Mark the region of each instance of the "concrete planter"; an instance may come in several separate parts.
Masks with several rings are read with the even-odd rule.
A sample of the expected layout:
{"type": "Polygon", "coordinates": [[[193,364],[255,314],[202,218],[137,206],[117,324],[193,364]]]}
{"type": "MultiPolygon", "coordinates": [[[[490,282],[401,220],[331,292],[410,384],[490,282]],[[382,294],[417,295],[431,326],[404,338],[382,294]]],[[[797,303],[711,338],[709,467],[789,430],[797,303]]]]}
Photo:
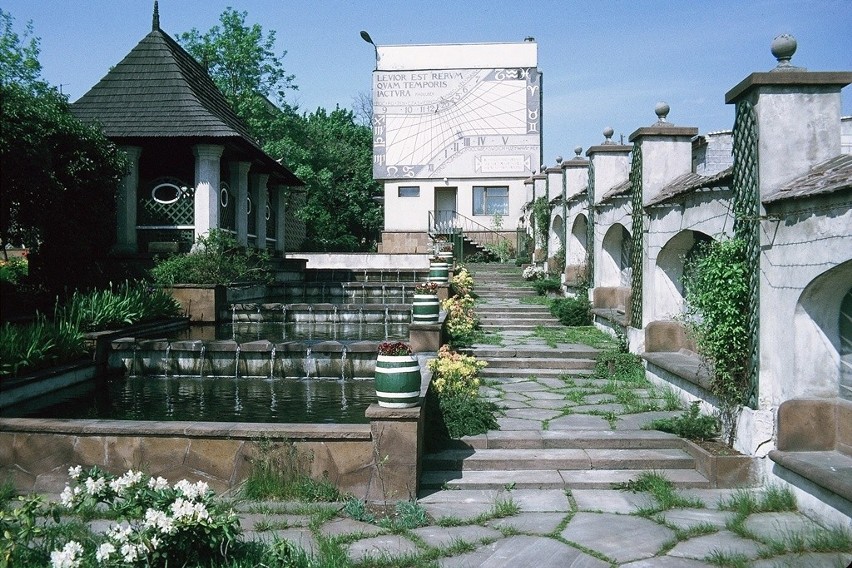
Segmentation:
{"type": "Polygon", "coordinates": [[[709,480],[714,488],[731,487],[746,487],[753,486],[758,483],[760,476],[758,460],[751,456],[739,454],[725,455],[717,455],[689,440],[684,440],[685,450],[695,459],[696,469],[709,480]]]}
{"type": "Polygon", "coordinates": [[[230,304],[261,302],[270,295],[266,285],[235,285],[231,286],[215,285],[204,285],[176,284],[166,290],[181,306],[190,321],[202,323],[214,323],[218,321],[228,321],[231,316],[229,308],[230,304]]]}

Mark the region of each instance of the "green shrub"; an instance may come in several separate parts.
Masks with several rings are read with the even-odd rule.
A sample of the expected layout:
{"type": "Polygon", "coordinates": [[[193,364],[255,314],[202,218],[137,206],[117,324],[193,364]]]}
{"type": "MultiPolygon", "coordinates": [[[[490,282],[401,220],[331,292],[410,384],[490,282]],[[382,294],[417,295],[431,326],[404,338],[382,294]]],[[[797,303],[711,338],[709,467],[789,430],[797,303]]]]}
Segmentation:
{"type": "Polygon", "coordinates": [[[553,299],[550,306],[551,313],[565,326],[588,326],[592,325],[591,312],[591,305],[586,295],[579,295],[574,297],[553,299]]]}
{"type": "Polygon", "coordinates": [[[221,285],[230,285],[238,282],[253,283],[270,283],[274,277],[269,266],[269,253],[258,249],[240,247],[235,239],[230,233],[220,230],[211,230],[209,234],[198,238],[192,252],[157,260],[151,274],[157,285],[167,287],[176,284],[221,285]]]}
{"type": "Polygon", "coordinates": [[[37,371],[52,366],[78,360],[86,353],[86,347],[82,334],[75,322],[67,321],[51,322],[41,314],[37,314],[35,321],[31,323],[18,325],[7,322],[0,327],[0,377],[17,376],[25,372],[37,371]]]}
{"type": "Polygon", "coordinates": [[[99,331],[169,317],[181,316],[181,307],[169,294],[140,282],[126,282],[117,287],[84,293],[75,292],[60,314],[61,319],[78,322],[80,329],[84,331],[99,331]]]}
{"type": "Polygon", "coordinates": [[[718,419],[712,416],[704,415],[700,415],[699,405],[699,401],[694,401],[689,408],[679,417],[660,419],[655,420],[648,424],[648,429],[652,429],[672,433],[680,437],[692,440],[710,440],[715,438],[719,432],[719,423],[718,419]]]}
{"type": "Polygon", "coordinates": [[[19,284],[28,274],[28,262],[26,258],[13,258],[8,260],[0,260],[0,283],[6,283],[14,285],[19,284]]]}
{"type": "Polygon", "coordinates": [[[532,286],[536,291],[538,295],[545,295],[550,292],[561,292],[561,282],[560,278],[552,277],[547,277],[545,278],[531,281],[532,286]]]}
{"type": "Polygon", "coordinates": [[[293,441],[287,440],[274,443],[264,439],[258,442],[258,455],[252,459],[252,469],[243,487],[245,497],[251,499],[297,499],[312,502],[324,502],[340,500],[340,492],[335,485],[325,478],[318,480],[311,478],[309,474],[313,455],[299,450],[293,441]]]}
{"type": "Polygon", "coordinates": [[[435,395],[438,413],[435,417],[432,425],[438,440],[455,439],[465,436],[480,434],[499,427],[495,415],[499,410],[496,404],[481,399],[478,395],[474,396],[467,394],[452,394],[440,396],[435,395]]]}
{"type": "Polygon", "coordinates": [[[636,381],[644,379],[644,368],[639,357],[633,354],[616,351],[607,351],[597,357],[595,369],[595,377],[598,379],[614,379],[628,381],[636,381]]]}

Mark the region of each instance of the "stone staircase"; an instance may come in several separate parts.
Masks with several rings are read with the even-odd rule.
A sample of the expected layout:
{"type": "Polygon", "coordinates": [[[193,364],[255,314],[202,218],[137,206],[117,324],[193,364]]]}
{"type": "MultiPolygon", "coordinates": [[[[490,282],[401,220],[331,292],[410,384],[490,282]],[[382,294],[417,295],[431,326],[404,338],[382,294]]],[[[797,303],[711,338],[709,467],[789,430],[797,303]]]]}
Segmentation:
{"type": "Polygon", "coordinates": [[[421,487],[426,490],[437,488],[478,489],[611,489],[612,485],[636,479],[643,470],[661,473],[679,487],[704,488],[712,486],[710,480],[697,471],[694,458],[685,449],[685,442],[676,436],[658,431],[640,429],[642,423],[663,415],[677,415],[681,412],[655,412],[615,415],[618,406],[610,396],[595,394],[581,400],[576,396],[569,400],[570,385],[602,386],[592,377],[597,349],[579,344],[558,344],[554,349],[533,334],[536,327],[555,328],[562,327],[545,306],[520,301],[535,295],[531,287],[523,285],[520,269],[512,265],[472,265],[479,318],[483,329],[499,332],[504,346],[475,345],[468,351],[489,364],[481,373],[484,382],[483,393],[505,409],[505,416],[499,417],[500,429],[457,441],[454,446],[425,456],[421,487]]]}

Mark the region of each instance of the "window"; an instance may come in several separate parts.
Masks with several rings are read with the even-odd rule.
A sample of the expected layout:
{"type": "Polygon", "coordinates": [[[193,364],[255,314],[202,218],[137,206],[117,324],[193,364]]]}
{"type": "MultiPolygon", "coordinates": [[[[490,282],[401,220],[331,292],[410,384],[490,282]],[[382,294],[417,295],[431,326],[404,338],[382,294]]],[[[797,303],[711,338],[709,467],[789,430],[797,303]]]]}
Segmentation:
{"type": "Polygon", "coordinates": [[[504,186],[473,186],[473,215],[508,215],[509,210],[508,205],[508,187],[504,186]]]}
{"type": "Polygon", "coordinates": [[[420,186],[400,186],[398,189],[398,197],[420,197],[420,186]]]}

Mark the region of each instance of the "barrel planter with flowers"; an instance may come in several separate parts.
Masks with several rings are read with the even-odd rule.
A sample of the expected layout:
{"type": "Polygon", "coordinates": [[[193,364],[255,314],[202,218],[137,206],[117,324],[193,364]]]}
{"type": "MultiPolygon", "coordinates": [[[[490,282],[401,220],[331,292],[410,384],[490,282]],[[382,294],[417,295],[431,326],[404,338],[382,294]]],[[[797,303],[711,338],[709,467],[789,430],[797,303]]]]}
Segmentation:
{"type": "Polygon", "coordinates": [[[408,408],[415,407],[419,404],[420,398],[421,372],[417,358],[411,354],[411,348],[407,343],[386,341],[379,344],[375,372],[375,388],[379,406],[390,408],[408,408]]]}
{"type": "Polygon", "coordinates": [[[412,312],[412,323],[437,323],[439,320],[440,302],[438,296],[438,282],[426,282],[424,283],[418,283],[415,287],[414,292],[412,312]]]}
{"type": "Polygon", "coordinates": [[[441,259],[435,258],[430,261],[428,281],[439,283],[449,283],[449,264],[441,259]]]}

